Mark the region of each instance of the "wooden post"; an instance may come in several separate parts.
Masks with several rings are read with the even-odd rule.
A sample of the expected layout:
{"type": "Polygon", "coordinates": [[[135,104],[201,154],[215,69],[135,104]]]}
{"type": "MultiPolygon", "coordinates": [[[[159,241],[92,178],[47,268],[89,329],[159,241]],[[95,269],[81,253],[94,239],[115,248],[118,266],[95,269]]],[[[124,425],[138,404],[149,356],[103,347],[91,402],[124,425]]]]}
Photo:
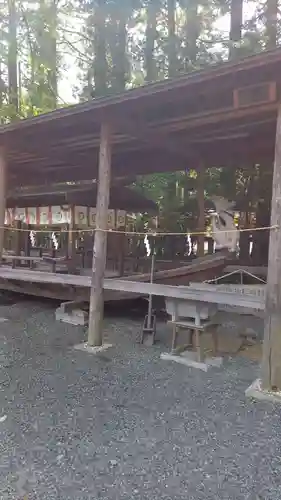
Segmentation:
{"type": "MultiPolygon", "coordinates": [[[[204,192],[204,172],[201,164],[197,171],[197,198],[199,214],[198,215],[198,232],[205,232],[205,215],[204,192]]],[[[204,257],[204,244],[205,238],[204,234],[200,234],[197,238],[197,257],[204,257]]]]}
{"type": "Polygon", "coordinates": [[[71,205],[71,220],[68,229],[69,229],[68,234],[67,248],[68,268],[68,272],[71,273],[75,271],[77,263],[76,260],[76,241],[77,235],[75,231],[75,207],[71,205]]]}
{"type": "Polygon", "coordinates": [[[2,259],[4,247],[4,240],[5,232],[4,227],[5,221],[6,199],[6,162],[4,150],[3,148],[0,148],[0,263],[2,259]]]}
{"type": "Polygon", "coordinates": [[[265,325],[261,377],[262,385],[263,389],[276,389],[281,390],[281,103],[278,112],[276,134],[272,197],[271,214],[271,226],[277,226],[277,229],[271,229],[270,236],[266,295],[265,318],[265,325]]]}
{"type": "Polygon", "coordinates": [[[26,227],[27,231],[25,231],[25,256],[30,256],[31,247],[30,234],[31,229],[31,225],[27,225],[26,227]]]}
{"type": "Polygon", "coordinates": [[[125,258],[125,246],[126,240],[125,227],[119,227],[119,230],[121,230],[125,232],[118,235],[118,274],[121,278],[124,274],[125,258]]]}
{"type": "Polygon", "coordinates": [[[14,222],[15,232],[14,247],[13,249],[15,253],[15,255],[19,256],[21,251],[21,230],[22,224],[20,220],[18,220],[14,222]]]}
{"type": "Polygon", "coordinates": [[[107,243],[107,234],[106,230],[108,225],[108,211],[110,191],[111,157],[111,133],[109,123],[103,123],[101,127],[99,163],[99,171],[97,200],[96,227],[94,241],[92,271],[92,282],[90,298],[90,308],[88,338],[88,345],[93,346],[102,346],[102,341],[103,305],[103,284],[106,265],[107,243]]]}

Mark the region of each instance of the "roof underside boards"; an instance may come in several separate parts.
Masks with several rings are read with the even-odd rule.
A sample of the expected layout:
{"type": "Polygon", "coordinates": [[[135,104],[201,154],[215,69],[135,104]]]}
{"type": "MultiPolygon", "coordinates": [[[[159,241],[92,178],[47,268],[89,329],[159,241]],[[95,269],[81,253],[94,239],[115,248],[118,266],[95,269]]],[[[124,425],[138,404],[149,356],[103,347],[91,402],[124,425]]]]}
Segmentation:
{"type": "MultiPolygon", "coordinates": [[[[80,188],[73,186],[68,186],[57,188],[52,191],[43,190],[39,193],[34,192],[32,193],[22,193],[7,198],[7,208],[19,207],[23,208],[28,207],[53,206],[58,206],[67,204],[71,205],[95,207],[97,195],[97,186],[93,185],[91,188],[84,186],[80,188]]],[[[148,199],[136,191],[123,186],[112,186],[110,192],[110,201],[109,208],[124,210],[128,212],[157,211],[157,206],[152,200],[148,199]]]]}
{"type": "Polygon", "coordinates": [[[105,119],[111,122],[113,134],[112,172],[114,177],[193,168],[202,162],[207,166],[226,166],[256,162],[269,162],[273,161],[277,110],[281,79],[281,48],[276,50],[247,58],[238,62],[225,63],[175,79],[145,86],[114,97],[102,98],[8,125],[0,127],[0,142],[7,151],[8,167],[8,184],[10,188],[14,186],[93,179],[97,177],[100,123],[105,119]],[[234,94],[236,89],[264,82],[277,82],[277,94],[274,100],[249,106],[235,107],[234,94]]]}

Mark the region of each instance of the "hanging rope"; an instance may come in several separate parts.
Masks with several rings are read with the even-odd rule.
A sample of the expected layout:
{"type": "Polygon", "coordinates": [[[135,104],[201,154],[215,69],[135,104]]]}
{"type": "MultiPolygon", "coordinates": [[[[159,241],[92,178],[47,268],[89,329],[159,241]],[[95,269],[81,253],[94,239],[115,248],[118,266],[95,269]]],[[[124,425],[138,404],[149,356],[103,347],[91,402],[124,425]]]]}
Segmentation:
{"type": "MultiPolygon", "coordinates": [[[[58,232],[65,233],[89,232],[93,233],[97,231],[116,234],[122,234],[130,236],[144,236],[150,235],[154,237],[175,236],[193,236],[204,235],[207,237],[217,234],[236,232],[238,230],[240,233],[245,232],[250,232],[250,233],[258,231],[274,230],[279,229],[280,226],[274,225],[272,226],[261,227],[255,228],[250,228],[226,230],[221,230],[216,232],[208,231],[198,231],[176,232],[162,232],[149,230],[145,232],[141,231],[130,231],[114,229],[90,228],[80,229],[82,228],[72,229],[62,229],[58,232]]],[[[4,229],[7,231],[11,231],[30,232],[30,229],[20,228],[6,227],[5,225],[4,229]]],[[[50,233],[53,231],[50,229],[36,229],[36,233],[50,233]]],[[[3,226],[0,228],[3,229],[3,226]]]]}

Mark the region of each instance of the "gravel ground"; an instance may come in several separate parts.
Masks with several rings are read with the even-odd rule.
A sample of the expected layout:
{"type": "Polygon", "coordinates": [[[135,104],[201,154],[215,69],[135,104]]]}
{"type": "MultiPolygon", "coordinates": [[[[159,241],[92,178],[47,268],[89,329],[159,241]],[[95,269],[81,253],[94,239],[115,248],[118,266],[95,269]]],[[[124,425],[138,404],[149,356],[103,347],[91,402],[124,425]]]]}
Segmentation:
{"type": "Polygon", "coordinates": [[[161,341],[153,348],[144,348],[136,343],[142,321],[110,317],[105,322],[106,340],[116,345],[99,357],[73,350],[72,346],[86,338],[83,329],[54,322],[54,307],[26,302],[12,306],[0,306],[0,316],[10,320],[0,326],[0,499],[61,500],[113,499],[118,500],[259,499],[281,500],[281,483],[280,408],[269,404],[251,402],[244,397],[244,391],[257,375],[257,365],[241,358],[225,360],[223,368],[204,373],[175,363],[160,360],[159,355],[168,339],[167,325],[159,323],[158,330],[161,341]]]}

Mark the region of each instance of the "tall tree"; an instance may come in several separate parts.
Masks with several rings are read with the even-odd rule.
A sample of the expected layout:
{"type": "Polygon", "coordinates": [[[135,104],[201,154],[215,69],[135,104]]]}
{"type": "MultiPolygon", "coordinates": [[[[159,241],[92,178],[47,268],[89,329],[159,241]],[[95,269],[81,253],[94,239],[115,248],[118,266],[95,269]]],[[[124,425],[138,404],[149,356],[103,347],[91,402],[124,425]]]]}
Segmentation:
{"type": "Polygon", "coordinates": [[[58,23],[59,14],[57,0],[41,0],[33,4],[20,3],[21,15],[20,32],[23,39],[21,45],[21,66],[23,74],[22,82],[23,86],[22,97],[28,105],[28,114],[37,114],[41,112],[51,111],[57,107],[58,97],[58,75],[59,59],[57,43],[58,33],[59,28],[58,23]]]}
{"type": "Polygon", "coordinates": [[[45,85],[45,97],[47,100],[47,106],[51,109],[55,109],[57,102],[57,21],[57,0],[40,0],[39,16],[40,20],[38,35],[39,56],[40,64],[39,70],[41,74],[42,81],[45,85]]]}
{"type": "Polygon", "coordinates": [[[266,46],[269,50],[277,46],[277,38],[278,34],[277,30],[278,20],[278,8],[279,0],[267,0],[265,6],[265,30],[266,46]]]}
{"type": "Polygon", "coordinates": [[[17,21],[16,0],[8,0],[8,82],[9,102],[11,109],[11,117],[16,118],[18,111],[18,61],[17,38],[17,21]]]}
{"type": "Polygon", "coordinates": [[[108,35],[111,59],[110,83],[111,91],[114,93],[124,91],[125,89],[128,78],[128,70],[127,45],[127,30],[128,22],[132,12],[132,6],[130,0],[125,0],[121,3],[117,0],[116,0],[110,4],[109,14],[108,35]]]}
{"type": "Polygon", "coordinates": [[[147,17],[145,39],[144,59],[145,73],[146,73],[145,78],[146,82],[151,82],[157,80],[157,71],[155,57],[155,44],[157,37],[157,17],[160,7],[159,0],[147,0],[147,8],[146,6],[147,13],[147,17]]]}
{"type": "MultiPolygon", "coordinates": [[[[106,14],[107,16],[106,0],[96,0],[96,4],[92,5],[94,8],[93,18],[94,22],[93,42],[94,56],[93,66],[94,86],[94,96],[97,97],[106,95],[108,86],[108,64],[107,59],[106,36],[106,14]]],[[[89,19],[93,19],[91,15],[89,19]]]]}
{"type": "Polygon", "coordinates": [[[167,51],[168,55],[168,73],[169,77],[175,77],[178,71],[178,57],[176,43],[176,27],[175,20],[176,0],[167,0],[167,9],[168,31],[167,51]]]}
{"type": "Polygon", "coordinates": [[[230,9],[230,23],[229,46],[229,59],[233,59],[237,57],[239,53],[239,49],[241,44],[242,33],[243,15],[243,0],[231,0],[230,9]]]}
{"type": "Polygon", "coordinates": [[[198,40],[200,33],[200,22],[198,12],[199,4],[198,0],[184,0],[183,7],[184,5],[185,21],[184,46],[184,70],[187,71],[196,67],[196,63],[198,52],[198,40]]]}

